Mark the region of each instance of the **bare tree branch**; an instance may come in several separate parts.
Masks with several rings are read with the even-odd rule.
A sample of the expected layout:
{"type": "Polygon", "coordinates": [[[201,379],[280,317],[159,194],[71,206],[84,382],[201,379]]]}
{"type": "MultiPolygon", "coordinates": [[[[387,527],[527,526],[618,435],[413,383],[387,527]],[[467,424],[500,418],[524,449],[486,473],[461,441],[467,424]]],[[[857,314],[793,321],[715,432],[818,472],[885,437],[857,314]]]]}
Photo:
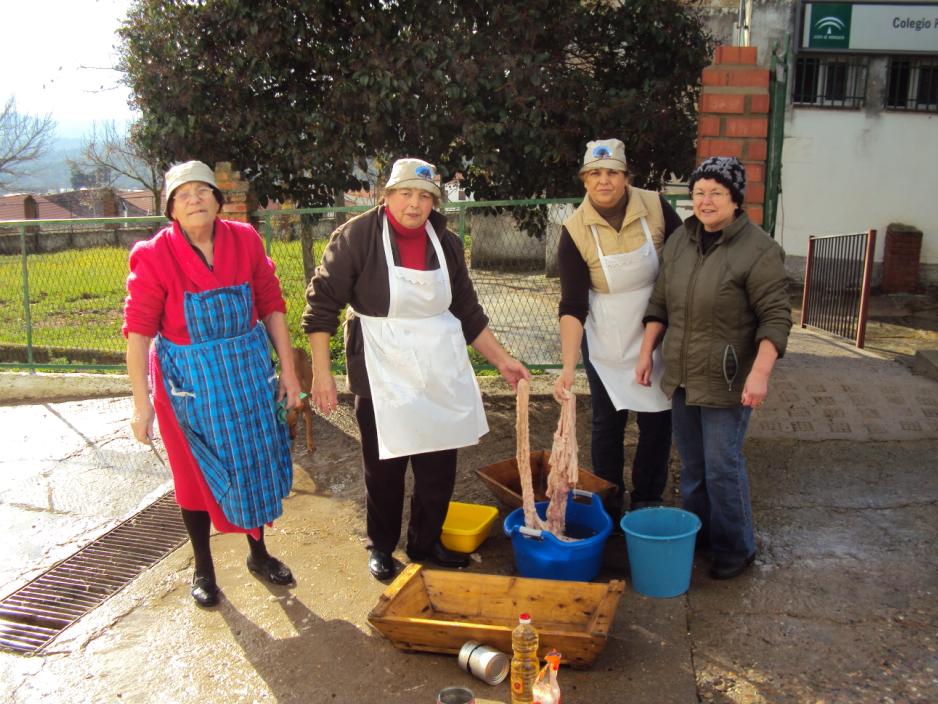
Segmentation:
{"type": "Polygon", "coordinates": [[[6,102],[0,114],[0,187],[7,188],[18,179],[29,175],[28,164],[40,158],[48,149],[54,136],[56,124],[49,113],[43,117],[23,115],[17,112],[15,98],[11,96],[6,102]]]}
{"type": "Polygon", "coordinates": [[[140,147],[134,138],[133,124],[128,124],[123,134],[117,127],[114,121],[98,124],[93,125],[91,134],[83,140],[82,155],[86,162],[98,167],[104,167],[111,170],[117,176],[122,176],[138,183],[153,194],[155,207],[159,209],[163,185],[163,170],[159,162],[140,147]]]}

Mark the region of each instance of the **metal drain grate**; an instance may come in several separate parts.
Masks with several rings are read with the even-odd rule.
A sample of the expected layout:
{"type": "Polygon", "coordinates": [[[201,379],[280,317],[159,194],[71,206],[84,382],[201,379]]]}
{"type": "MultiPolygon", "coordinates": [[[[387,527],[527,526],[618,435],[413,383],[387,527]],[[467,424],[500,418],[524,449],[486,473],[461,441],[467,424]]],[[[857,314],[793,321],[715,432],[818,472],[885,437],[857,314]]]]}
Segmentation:
{"type": "Polygon", "coordinates": [[[0,601],[0,648],[26,654],[37,654],[66,628],[120,590],[147,569],[184,543],[188,538],[174,495],[171,491],[73,555],[59,563],[20,589],[0,601]]]}

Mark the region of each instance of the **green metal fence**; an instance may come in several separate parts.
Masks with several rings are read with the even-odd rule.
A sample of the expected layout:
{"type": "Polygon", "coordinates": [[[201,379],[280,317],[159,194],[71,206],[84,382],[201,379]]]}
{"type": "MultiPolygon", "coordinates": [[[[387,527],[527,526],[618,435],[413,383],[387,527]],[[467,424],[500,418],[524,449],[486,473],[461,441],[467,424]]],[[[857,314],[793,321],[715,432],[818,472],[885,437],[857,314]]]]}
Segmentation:
{"type": "MultiPolygon", "coordinates": [[[[60,371],[123,371],[124,341],[120,333],[128,254],[133,242],[149,237],[166,223],[162,217],[11,221],[0,226],[0,368],[38,369],[60,371]]],[[[555,258],[561,223],[581,199],[567,199],[444,203],[441,208],[464,244],[470,275],[496,335],[512,354],[534,368],[559,366],[560,355],[556,313],[560,294],[555,258]]],[[[260,211],[257,215],[268,252],[275,263],[288,305],[288,323],[295,346],[307,346],[299,324],[309,275],[318,263],[331,233],[345,219],[371,206],[260,211]]],[[[333,339],[334,365],[342,371],[341,332],[333,339]]],[[[476,368],[484,366],[484,359],[473,357],[476,368]]],[[[677,206],[677,196],[667,196],[677,206]]]]}
{"type": "Polygon", "coordinates": [[[124,368],[123,356],[124,344],[120,331],[128,253],[133,241],[151,236],[166,220],[161,217],[25,221],[2,223],[0,230],[0,367],[60,370],[120,370],[124,368]]]}
{"type": "Polygon", "coordinates": [[[763,225],[765,230],[774,238],[778,218],[778,205],[781,192],[781,164],[784,139],[785,115],[788,90],[788,64],[790,52],[790,37],[787,33],[783,45],[777,42],[771,58],[770,83],[770,106],[765,183],[765,204],[763,225]]]}

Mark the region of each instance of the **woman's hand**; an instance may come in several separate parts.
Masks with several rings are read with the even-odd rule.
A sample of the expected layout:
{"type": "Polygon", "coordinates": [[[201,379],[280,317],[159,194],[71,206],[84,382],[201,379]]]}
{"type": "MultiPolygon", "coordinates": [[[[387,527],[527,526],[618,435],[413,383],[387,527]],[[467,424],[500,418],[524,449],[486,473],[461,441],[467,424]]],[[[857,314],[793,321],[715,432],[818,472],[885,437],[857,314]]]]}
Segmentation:
{"type": "Polygon", "coordinates": [[[641,344],[635,370],[635,379],[638,384],[648,387],[652,386],[652,376],[654,367],[653,354],[665,333],[666,325],[658,320],[649,320],[645,325],[641,344]]]}
{"type": "Polygon", "coordinates": [[[293,408],[299,408],[301,404],[300,394],[302,390],[295,372],[292,368],[290,370],[282,369],[279,379],[277,397],[278,403],[286,397],[286,406],[288,409],[293,408]]]}
{"type": "Polygon", "coordinates": [[[764,338],[759,341],[756,357],[751,370],[746,379],[741,396],[741,402],[743,406],[754,408],[761,406],[767,396],[769,378],[779,354],[773,343],[768,338],[764,338]]]}
{"type": "Polygon", "coordinates": [[[754,408],[758,408],[765,400],[767,396],[769,375],[761,372],[753,368],[747,377],[741,396],[741,402],[743,406],[754,408]]]}
{"type": "Polygon", "coordinates": [[[507,383],[515,390],[520,379],[530,379],[530,373],[524,365],[510,355],[496,339],[490,328],[485,327],[471,343],[472,347],[481,354],[496,368],[507,383]]]}
{"type": "Polygon", "coordinates": [[[133,396],[133,405],[134,409],[130,423],[133,434],[136,440],[145,444],[150,444],[153,432],[154,412],[148,389],[148,356],[151,338],[132,332],[128,334],[126,355],[128,374],[133,396]]]}
{"type": "Polygon", "coordinates": [[[522,379],[530,380],[531,376],[529,371],[521,362],[510,356],[506,356],[506,358],[500,363],[496,367],[503,378],[511,387],[514,390],[516,390],[518,381],[522,379]]]}
{"type": "Polygon", "coordinates": [[[654,364],[651,352],[641,351],[635,369],[635,378],[637,383],[647,387],[651,386],[651,382],[654,364]]]}
{"type": "Polygon", "coordinates": [[[575,374],[575,370],[564,368],[558,376],[555,382],[553,390],[553,395],[556,401],[562,404],[567,397],[574,382],[575,374]]]}
{"type": "Polygon", "coordinates": [[[153,428],[155,414],[153,406],[148,397],[145,402],[135,403],[134,410],[130,423],[132,431],[136,440],[147,445],[152,444],[153,428]]]}
{"type": "Polygon", "coordinates": [[[331,412],[337,408],[338,401],[337,394],[337,389],[334,377],[331,373],[326,373],[314,374],[311,390],[311,397],[313,405],[322,413],[328,416],[331,412]]]}

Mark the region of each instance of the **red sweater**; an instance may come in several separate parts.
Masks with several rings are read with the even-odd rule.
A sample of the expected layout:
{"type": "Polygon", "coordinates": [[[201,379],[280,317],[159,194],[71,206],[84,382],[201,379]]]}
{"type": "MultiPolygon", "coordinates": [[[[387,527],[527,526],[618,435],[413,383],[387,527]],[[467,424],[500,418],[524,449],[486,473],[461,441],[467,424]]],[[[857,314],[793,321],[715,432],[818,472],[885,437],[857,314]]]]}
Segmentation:
{"type": "MultiPolygon", "coordinates": [[[[158,332],[176,344],[190,344],[184,314],[184,297],[186,292],[197,292],[245,283],[251,284],[254,299],[253,322],[276,311],[285,312],[285,305],[273,264],[266,255],[262,240],[250,225],[231,221],[215,220],[213,270],[209,269],[187,240],[177,224],[165,228],[148,240],[137,243],[131,251],[122,333],[126,336],[132,332],[152,338],[158,332]]],[[[225,532],[247,532],[259,541],[259,529],[246,531],[229,522],[211,492],[178,422],[166,392],[156,352],[151,346],[150,359],[154,404],[161,435],[173,475],[177,502],[182,508],[208,512],[216,529],[225,532]]]]}
{"type": "Polygon", "coordinates": [[[219,219],[215,223],[213,269],[209,269],[190,245],[176,222],[160,231],[149,240],[138,242],[131,251],[122,331],[125,336],[132,332],[153,338],[158,331],[175,344],[190,344],[184,314],[184,297],[186,292],[198,292],[246,283],[251,283],[254,301],[252,323],[276,311],[285,312],[285,304],[273,262],[267,257],[262,240],[254,228],[247,224],[219,219]]]}

